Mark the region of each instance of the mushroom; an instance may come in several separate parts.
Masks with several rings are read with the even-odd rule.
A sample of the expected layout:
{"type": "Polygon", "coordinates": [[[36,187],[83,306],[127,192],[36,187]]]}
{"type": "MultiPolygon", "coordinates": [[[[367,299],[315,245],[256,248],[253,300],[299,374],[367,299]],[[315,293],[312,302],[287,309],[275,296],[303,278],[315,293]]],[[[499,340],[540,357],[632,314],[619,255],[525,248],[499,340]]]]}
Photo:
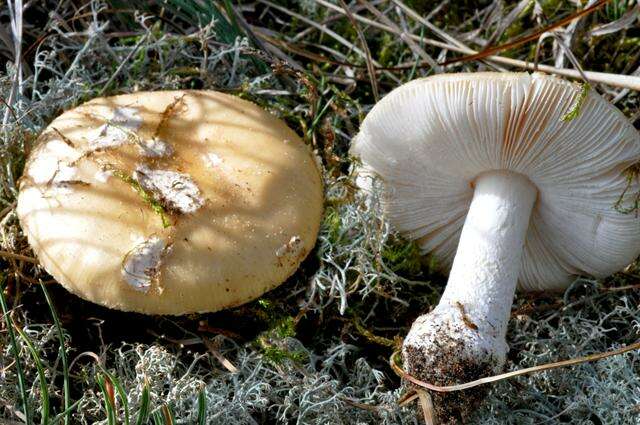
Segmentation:
{"type": "MultiPolygon", "coordinates": [[[[499,371],[503,366],[508,348],[505,337],[516,285],[523,291],[562,290],[581,274],[602,278],[625,267],[640,254],[640,220],[633,214],[620,213],[618,206],[637,194],[638,186],[627,170],[640,159],[640,136],[624,115],[594,92],[584,92],[579,86],[544,74],[510,73],[465,73],[436,76],[413,81],[396,89],[375,105],[364,121],[351,151],[361,158],[365,171],[377,173],[382,183],[383,208],[391,224],[406,236],[417,241],[424,253],[432,253],[444,270],[450,268],[448,283],[439,303],[432,311],[417,318],[403,344],[404,368],[412,375],[434,384],[447,385],[469,381],[499,371]]],[[[443,422],[460,420],[471,412],[475,392],[462,395],[436,396],[436,411],[443,422]]]]}
{"type": "Polygon", "coordinates": [[[62,114],[45,129],[29,158],[21,181],[17,209],[21,224],[30,244],[43,267],[69,291],[85,299],[111,308],[153,314],[177,314],[214,311],[246,303],[283,282],[293,273],[314,246],[322,213],[323,193],[321,176],[312,152],[283,122],[250,102],[214,91],[159,91],[94,99],[62,114]]]}

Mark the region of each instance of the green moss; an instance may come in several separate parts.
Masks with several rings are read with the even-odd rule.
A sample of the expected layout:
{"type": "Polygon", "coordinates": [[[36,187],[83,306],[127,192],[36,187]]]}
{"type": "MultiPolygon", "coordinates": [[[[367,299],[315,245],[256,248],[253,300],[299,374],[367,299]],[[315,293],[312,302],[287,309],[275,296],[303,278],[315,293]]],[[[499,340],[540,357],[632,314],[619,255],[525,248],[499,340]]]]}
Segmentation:
{"type": "Polygon", "coordinates": [[[360,319],[355,316],[352,321],[357,331],[362,335],[369,341],[375,344],[380,345],[385,347],[396,348],[400,346],[402,342],[402,338],[392,339],[386,338],[375,334],[364,326],[360,319]]]}
{"type": "Polygon", "coordinates": [[[582,106],[588,94],[591,87],[588,83],[584,83],[581,87],[580,92],[574,103],[569,111],[561,117],[561,120],[567,122],[572,120],[576,118],[579,114],[582,106]]]}
{"type": "Polygon", "coordinates": [[[305,356],[305,352],[287,350],[287,339],[296,337],[296,321],[294,317],[285,314],[281,311],[281,307],[274,301],[266,298],[262,298],[257,301],[257,307],[254,312],[261,320],[267,323],[268,328],[253,340],[252,345],[257,348],[268,361],[274,364],[280,364],[286,360],[290,360],[296,362],[302,362],[305,356]]]}
{"type": "Polygon", "coordinates": [[[398,237],[392,239],[383,249],[381,253],[382,258],[386,265],[393,271],[399,274],[416,275],[420,274],[423,266],[424,260],[419,247],[415,241],[408,241],[398,237]]]}
{"type": "Polygon", "coordinates": [[[386,66],[392,66],[395,62],[397,53],[394,48],[394,38],[388,33],[384,33],[381,39],[381,46],[378,57],[378,61],[382,64],[386,66]]]}
{"type": "Polygon", "coordinates": [[[273,330],[280,338],[295,337],[296,333],[294,317],[288,316],[281,319],[274,328],[273,330]]]}
{"type": "Polygon", "coordinates": [[[269,329],[260,334],[254,341],[253,345],[257,347],[265,358],[272,363],[276,364],[280,364],[288,360],[299,363],[303,362],[306,355],[303,351],[297,350],[289,350],[287,347],[287,339],[296,337],[296,329],[295,320],[292,316],[278,317],[272,324],[269,329]]]}
{"type": "Polygon", "coordinates": [[[151,193],[147,191],[131,176],[120,170],[113,170],[113,175],[129,185],[138,193],[145,203],[149,205],[154,213],[155,213],[160,217],[164,229],[172,225],[166,213],[164,208],[159,201],[155,199],[151,193]]]}
{"type": "Polygon", "coordinates": [[[341,218],[337,210],[333,207],[328,207],[325,212],[324,218],[323,225],[327,232],[327,236],[329,241],[332,245],[340,243],[342,237],[341,226],[342,228],[341,218]]]}
{"type": "Polygon", "coordinates": [[[281,364],[288,360],[292,361],[295,363],[303,363],[305,359],[306,355],[303,351],[291,351],[280,348],[275,346],[269,345],[263,343],[260,347],[263,355],[268,361],[274,364],[281,364]]]}
{"type": "Polygon", "coordinates": [[[559,12],[561,8],[565,6],[564,1],[562,0],[544,0],[539,3],[545,16],[555,16],[559,12]]]}

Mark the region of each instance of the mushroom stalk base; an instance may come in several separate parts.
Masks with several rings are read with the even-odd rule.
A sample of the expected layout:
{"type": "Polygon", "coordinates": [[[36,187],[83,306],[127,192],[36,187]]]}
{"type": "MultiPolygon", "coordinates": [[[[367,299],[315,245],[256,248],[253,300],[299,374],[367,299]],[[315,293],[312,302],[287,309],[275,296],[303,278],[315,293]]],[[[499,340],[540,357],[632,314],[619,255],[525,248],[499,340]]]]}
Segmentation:
{"type": "MultiPolygon", "coordinates": [[[[518,276],[520,272],[522,252],[531,214],[537,193],[535,186],[524,175],[502,170],[484,173],[477,178],[474,194],[463,228],[447,286],[438,306],[431,312],[419,317],[414,323],[403,345],[405,368],[417,378],[439,384],[451,384],[469,381],[496,372],[503,366],[507,350],[505,335],[518,276]]],[[[466,392],[435,396],[436,408],[440,421],[446,423],[464,420],[475,404],[466,392]]],[[[481,397],[476,390],[473,395],[481,397]]]]}

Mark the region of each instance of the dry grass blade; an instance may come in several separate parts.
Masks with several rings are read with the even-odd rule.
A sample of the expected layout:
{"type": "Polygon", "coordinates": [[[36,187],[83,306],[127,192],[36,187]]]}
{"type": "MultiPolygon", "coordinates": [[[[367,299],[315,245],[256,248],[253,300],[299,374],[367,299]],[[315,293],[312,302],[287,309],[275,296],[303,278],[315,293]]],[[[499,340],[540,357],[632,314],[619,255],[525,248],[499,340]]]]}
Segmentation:
{"type": "Polygon", "coordinates": [[[360,65],[329,58],[323,55],[311,52],[299,47],[292,43],[277,39],[259,31],[260,30],[254,27],[254,34],[261,39],[273,45],[287,50],[295,54],[311,60],[318,63],[329,63],[333,65],[343,66],[355,68],[364,68],[360,65]]]}
{"type": "Polygon", "coordinates": [[[418,395],[415,389],[410,389],[397,400],[397,404],[402,407],[406,406],[407,405],[411,402],[418,398],[418,395]]]}
{"type": "Polygon", "coordinates": [[[600,25],[594,28],[589,32],[589,36],[593,37],[606,35],[614,33],[622,30],[627,29],[632,26],[637,19],[640,14],[640,4],[635,4],[637,5],[633,7],[628,11],[619,19],[615,21],[600,25]]]}
{"type": "Polygon", "coordinates": [[[365,0],[357,0],[363,5],[372,13],[381,20],[388,26],[394,29],[396,33],[400,35],[400,37],[410,48],[414,53],[421,57],[423,61],[424,61],[432,67],[436,73],[441,72],[440,67],[437,62],[413,41],[404,30],[403,31],[393,22],[386,16],[370,4],[365,0]]]}
{"type": "Polygon", "coordinates": [[[225,369],[232,373],[237,373],[238,371],[237,367],[234,365],[218,351],[218,347],[214,342],[207,338],[203,337],[202,340],[204,344],[208,350],[225,369]]]}
{"type": "Polygon", "coordinates": [[[618,292],[632,290],[640,290],[640,284],[634,284],[632,285],[628,285],[617,287],[607,287],[601,288],[601,291],[610,292],[618,292]]]}
{"type": "MultiPolygon", "coordinates": [[[[229,5],[229,13],[232,13],[235,21],[245,33],[249,35],[251,40],[255,44],[257,48],[274,56],[280,60],[285,62],[295,70],[300,72],[304,71],[304,67],[299,63],[273,45],[265,45],[259,37],[253,30],[254,29],[245,19],[242,14],[236,9],[238,6],[232,7],[234,6],[229,5]]],[[[290,84],[290,81],[286,82],[290,84]]]]}
{"type": "Polygon", "coordinates": [[[378,408],[377,406],[374,406],[359,402],[356,401],[344,396],[340,396],[339,398],[346,403],[359,409],[367,410],[373,412],[377,413],[379,409],[378,408]]]}
{"type": "Polygon", "coordinates": [[[434,25],[400,0],[390,0],[410,17],[425,26],[435,34],[443,40],[456,46],[460,48],[470,49],[466,45],[453,37],[438,27],[434,25]]]}
{"type": "Polygon", "coordinates": [[[473,54],[459,58],[455,58],[444,62],[442,65],[449,65],[457,63],[483,59],[496,53],[516,47],[538,38],[543,34],[561,26],[565,25],[576,19],[583,17],[597,10],[606,4],[609,0],[599,0],[598,2],[591,6],[576,12],[560,20],[541,29],[537,30],[533,33],[516,39],[508,43],[498,46],[486,49],[476,54],[473,54]]]}
{"type": "MultiPolygon", "coordinates": [[[[316,23],[312,20],[305,17],[288,9],[266,0],[260,0],[258,1],[274,9],[291,16],[316,28],[337,41],[341,44],[359,54],[361,57],[366,59],[366,55],[364,51],[355,46],[346,39],[324,25],[316,23]]],[[[374,62],[377,67],[381,64],[374,62]]]]}
{"type": "Polygon", "coordinates": [[[111,84],[120,73],[124,67],[130,60],[138,51],[141,46],[145,43],[149,35],[149,32],[140,38],[140,39],[129,53],[126,58],[122,61],[118,67],[113,73],[107,82],[103,85],[102,89],[97,93],[102,96],[108,88],[109,88],[111,84]]]}
{"type": "Polygon", "coordinates": [[[71,370],[77,361],[83,357],[89,357],[93,359],[97,365],[102,366],[103,366],[103,359],[97,354],[91,351],[84,351],[86,352],[79,353],[70,363],[68,369],[71,370]]]}
{"type": "MultiPolygon", "coordinates": [[[[391,0],[394,4],[411,18],[433,32],[444,41],[452,44],[455,48],[446,50],[460,51],[461,49],[468,53],[473,51],[469,47],[452,36],[445,31],[436,26],[429,21],[429,17],[423,17],[400,0],[391,0]]],[[[487,63],[500,71],[505,71],[505,69],[489,62],[487,63]]],[[[433,44],[431,40],[424,40],[425,44],[433,44]]]]}
{"type": "MultiPolygon", "coordinates": [[[[575,79],[581,79],[583,78],[579,71],[574,69],[558,68],[547,65],[536,65],[531,62],[494,55],[490,55],[482,58],[486,60],[501,64],[515,67],[530,71],[540,71],[565,77],[575,79]]],[[[584,71],[584,75],[593,83],[601,83],[616,87],[630,89],[640,91],[640,77],[633,75],[622,75],[618,74],[589,71],[584,71]]],[[[425,44],[466,54],[475,55],[480,53],[467,47],[461,47],[413,34],[407,35],[416,41],[421,41],[425,44]]],[[[364,23],[393,34],[400,35],[395,29],[378,22],[353,13],[354,18],[360,22],[364,23]]],[[[344,14],[344,11],[339,7],[324,0],[313,0],[317,3],[331,10],[344,14]]],[[[383,68],[390,70],[413,68],[416,65],[412,63],[405,66],[397,66],[393,68],[383,68]]],[[[429,64],[423,63],[419,63],[418,67],[430,66],[429,64]]]]}
{"type": "Polygon", "coordinates": [[[610,351],[562,361],[545,364],[501,374],[483,378],[465,383],[447,386],[440,386],[422,381],[414,377],[406,372],[397,364],[396,359],[399,353],[395,351],[392,355],[389,362],[393,370],[402,378],[420,387],[439,392],[451,392],[464,390],[478,386],[503,380],[523,375],[585,363],[595,361],[625,353],[631,351],[640,349],[640,340],[634,343],[621,348],[610,351]]]}
{"type": "Polygon", "coordinates": [[[2,250],[0,250],[0,257],[8,258],[21,261],[24,261],[35,264],[39,264],[38,260],[32,257],[27,256],[10,252],[2,250]]]}
{"type": "Polygon", "coordinates": [[[593,86],[592,82],[589,79],[585,73],[583,68],[579,61],[575,56],[571,50],[565,43],[556,33],[552,32],[552,36],[569,59],[575,69],[579,72],[581,77],[588,86],[593,86]]]}
{"type": "Polygon", "coordinates": [[[531,0],[520,0],[520,1],[507,15],[507,16],[500,20],[496,29],[491,36],[487,41],[487,45],[491,45],[502,36],[507,29],[514,23],[523,12],[529,8],[531,4],[531,0]]]}
{"type": "MultiPolygon", "coordinates": [[[[22,0],[8,0],[7,4],[9,13],[10,21],[11,35],[13,39],[13,49],[15,72],[15,76],[12,82],[9,98],[7,103],[11,105],[16,101],[16,97],[22,93],[22,48],[23,26],[23,4],[22,0]]],[[[6,126],[10,109],[8,107],[3,118],[3,125],[6,126]]]]}
{"type": "Polygon", "coordinates": [[[376,102],[379,100],[379,92],[376,78],[375,69],[373,63],[371,53],[368,44],[364,35],[356,20],[354,18],[352,14],[344,0],[339,0],[349,20],[353,26],[362,45],[362,47],[365,53],[366,64],[371,85],[373,97],[376,102]]]}
{"type": "Polygon", "coordinates": [[[435,425],[436,423],[434,408],[433,403],[431,397],[428,392],[419,389],[416,391],[418,397],[420,406],[423,414],[423,418],[425,425],[435,425]]]}

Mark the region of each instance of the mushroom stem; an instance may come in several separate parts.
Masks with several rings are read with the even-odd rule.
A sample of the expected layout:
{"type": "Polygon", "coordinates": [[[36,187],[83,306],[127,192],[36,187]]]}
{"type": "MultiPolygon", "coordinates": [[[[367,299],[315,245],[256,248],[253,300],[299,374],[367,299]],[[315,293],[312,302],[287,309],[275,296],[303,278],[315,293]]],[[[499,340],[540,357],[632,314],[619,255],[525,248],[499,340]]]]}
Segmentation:
{"type": "Polygon", "coordinates": [[[523,245],[537,191],[534,185],[522,175],[506,171],[494,171],[482,175],[477,179],[473,199],[465,222],[447,286],[437,308],[452,308],[465,311],[466,316],[478,326],[478,332],[503,342],[518,276],[520,272],[523,245]]]}
{"type": "MultiPolygon", "coordinates": [[[[452,384],[476,379],[483,375],[494,373],[504,364],[507,348],[505,337],[508,319],[517,281],[520,271],[523,246],[532,210],[537,194],[537,189],[524,175],[504,170],[482,173],[476,180],[474,194],[463,228],[447,286],[438,306],[431,312],[419,317],[414,323],[403,345],[405,364],[410,373],[421,379],[439,384],[452,384]]],[[[461,416],[458,404],[455,417],[461,416]]]]}

